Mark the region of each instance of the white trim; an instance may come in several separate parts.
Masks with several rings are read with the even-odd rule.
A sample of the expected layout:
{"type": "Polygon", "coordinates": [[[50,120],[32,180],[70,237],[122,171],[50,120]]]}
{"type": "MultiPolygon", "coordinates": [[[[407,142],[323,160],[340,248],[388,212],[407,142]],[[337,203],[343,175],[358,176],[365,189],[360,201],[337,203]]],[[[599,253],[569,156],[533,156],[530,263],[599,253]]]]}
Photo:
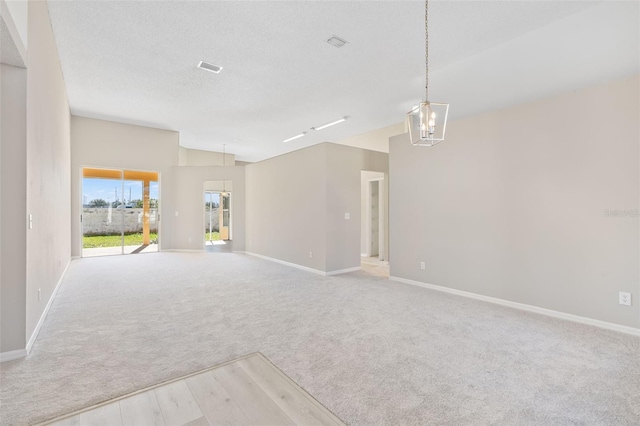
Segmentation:
{"type": "Polygon", "coordinates": [[[42,326],[44,322],[55,297],[66,273],[71,263],[71,259],[69,259],[57,283],[37,324],[26,346],[26,356],[30,353],[42,326]]]}
{"type": "Polygon", "coordinates": [[[353,272],[361,270],[361,268],[359,265],[358,267],[346,268],[346,269],[330,271],[323,274],[325,275],[328,276],[331,276],[346,273],[353,272]]]}
{"type": "Polygon", "coordinates": [[[249,255],[274,262],[306,271],[321,275],[326,275],[326,272],[311,268],[297,264],[266,256],[251,252],[247,251],[245,254],[249,255]]]}
{"type": "Polygon", "coordinates": [[[390,276],[390,280],[438,291],[487,302],[516,309],[535,313],[551,317],[589,325],[640,337],[640,328],[631,327],[607,322],[595,319],[580,316],[539,307],[478,294],[450,288],[421,282],[398,277],[390,276]]]}
{"type": "Polygon", "coordinates": [[[0,353],[0,363],[2,362],[14,360],[26,357],[27,355],[27,350],[25,349],[18,349],[20,350],[16,350],[5,352],[0,353]]]}
{"type": "Polygon", "coordinates": [[[370,257],[366,254],[368,253],[361,253],[360,256],[363,257],[370,257]]]}
{"type": "Polygon", "coordinates": [[[242,253],[270,261],[292,267],[317,274],[325,276],[329,276],[361,270],[361,266],[339,270],[331,271],[327,272],[311,268],[297,264],[266,256],[247,251],[242,253]]]}
{"type": "Polygon", "coordinates": [[[206,251],[203,249],[164,249],[163,252],[175,252],[194,253],[203,253],[206,251]]]}

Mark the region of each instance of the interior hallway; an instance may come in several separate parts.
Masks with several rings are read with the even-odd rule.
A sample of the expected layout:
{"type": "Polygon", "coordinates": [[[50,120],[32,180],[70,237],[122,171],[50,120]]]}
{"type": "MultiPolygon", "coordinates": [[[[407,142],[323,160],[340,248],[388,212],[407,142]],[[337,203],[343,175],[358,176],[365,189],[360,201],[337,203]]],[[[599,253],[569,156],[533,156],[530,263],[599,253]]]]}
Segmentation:
{"type": "Polygon", "coordinates": [[[361,271],[337,276],[321,276],[242,254],[182,253],[159,253],[150,255],[94,258],[73,260],[31,353],[26,359],[2,363],[1,423],[6,425],[39,422],[258,351],[347,424],[633,424],[640,416],[637,396],[640,392],[640,340],[636,337],[551,318],[369,276],[361,271]]]}
{"type": "Polygon", "coordinates": [[[389,262],[379,260],[378,256],[373,257],[361,257],[361,267],[363,272],[369,275],[378,277],[383,278],[389,278],[390,272],[389,262]]]}

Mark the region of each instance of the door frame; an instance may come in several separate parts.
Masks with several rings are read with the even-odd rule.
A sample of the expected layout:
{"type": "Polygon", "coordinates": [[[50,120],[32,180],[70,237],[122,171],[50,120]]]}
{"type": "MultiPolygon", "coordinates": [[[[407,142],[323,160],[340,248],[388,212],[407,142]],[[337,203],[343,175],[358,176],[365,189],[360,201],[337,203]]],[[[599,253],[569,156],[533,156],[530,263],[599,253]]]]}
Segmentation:
{"type": "MultiPolygon", "coordinates": [[[[227,186],[227,187],[231,186],[232,189],[224,188],[226,192],[230,194],[229,213],[229,230],[228,241],[233,241],[233,213],[234,209],[233,184],[233,180],[223,179],[208,179],[203,182],[202,192],[203,198],[208,193],[215,193],[219,194],[220,202],[220,213],[222,210],[222,198],[221,194],[224,190],[220,189],[207,189],[209,183],[220,183],[221,187],[227,186]]],[[[206,207],[202,209],[203,215],[203,229],[206,229],[207,223],[207,218],[205,213],[206,207]]],[[[206,237],[204,237],[202,241],[202,247],[206,249],[206,237]]],[[[220,228],[222,222],[220,220],[219,226],[220,228]]]]}
{"type": "Polygon", "coordinates": [[[371,182],[378,182],[378,256],[380,256],[380,252],[384,250],[384,235],[385,229],[384,206],[384,184],[385,178],[381,177],[375,178],[367,179],[365,199],[365,204],[367,208],[365,212],[365,237],[366,251],[362,254],[368,257],[372,257],[371,248],[372,237],[371,216],[371,182]]]}

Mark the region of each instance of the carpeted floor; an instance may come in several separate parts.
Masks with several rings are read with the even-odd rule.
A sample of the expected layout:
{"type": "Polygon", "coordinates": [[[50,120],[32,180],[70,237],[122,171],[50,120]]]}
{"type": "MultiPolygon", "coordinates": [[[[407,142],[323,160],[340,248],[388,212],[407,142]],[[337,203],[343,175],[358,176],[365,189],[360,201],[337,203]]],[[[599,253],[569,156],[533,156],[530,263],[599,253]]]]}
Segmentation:
{"type": "Polygon", "coordinates": [[[528,425],[573,424],[639,425],[640,421],[640,338],[634,337],[397,283],[360,273],[323,277],[238,253],[162,253],[131,256],[83,259],[72,263],[29,358],[1,364],[1,423],[5,425],[36,422],[254,352],[259,351],[345,422],[352,424],[528,425]]]}

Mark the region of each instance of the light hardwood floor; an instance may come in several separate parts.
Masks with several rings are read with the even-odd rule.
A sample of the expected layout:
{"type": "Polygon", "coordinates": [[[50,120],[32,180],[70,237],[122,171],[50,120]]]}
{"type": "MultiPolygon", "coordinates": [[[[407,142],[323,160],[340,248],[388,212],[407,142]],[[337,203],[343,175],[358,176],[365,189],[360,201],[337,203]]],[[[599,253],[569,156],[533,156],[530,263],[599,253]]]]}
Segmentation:
{"type": "Polygon", "coordinates": [[[190,425],[344,425],[341,421],[260,354],[253,354],[228,363],[99,404],[44,423],[48,425],[136,425],[164,425],[171,426],[190,425]]]}
{"type": "Polygon", "coordinates": [[[369,275],[385,278],[389,278],[389,274],[390,270],[389,266],[389,262],[384,261],[380,261],[378,257],[361,257],[361,270],[365,273],[369,275]]]}

